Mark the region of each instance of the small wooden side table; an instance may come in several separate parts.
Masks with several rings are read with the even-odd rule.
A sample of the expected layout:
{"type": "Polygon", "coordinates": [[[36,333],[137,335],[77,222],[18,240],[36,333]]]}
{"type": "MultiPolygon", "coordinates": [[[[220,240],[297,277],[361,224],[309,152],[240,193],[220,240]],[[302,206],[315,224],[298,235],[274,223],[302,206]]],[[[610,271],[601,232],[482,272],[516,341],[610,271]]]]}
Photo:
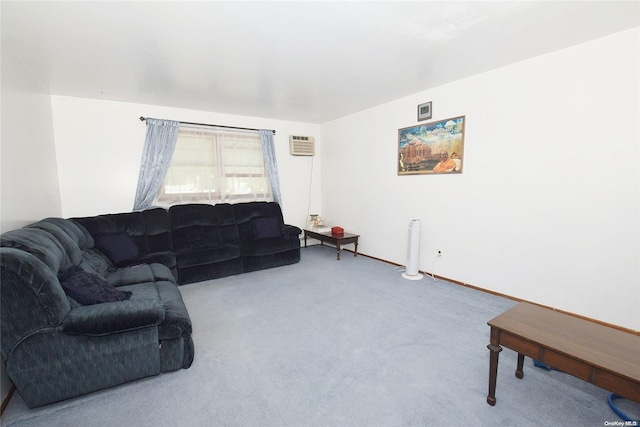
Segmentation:
{"type": "Polygon", "coordinates": [[[333,234],[330,232],[318,232],[305,229],[304,232],[304,246],[307,247],[307,237],[313,238],[318,240],[322,243],[329,243],[336,246],[337,252],[337,260],[340,260],[341,246],[347,244],[355,244],[354,257],[357,256],[358,243],[359,235],[344,232],[346,233],[339,235],[333,234]]]}

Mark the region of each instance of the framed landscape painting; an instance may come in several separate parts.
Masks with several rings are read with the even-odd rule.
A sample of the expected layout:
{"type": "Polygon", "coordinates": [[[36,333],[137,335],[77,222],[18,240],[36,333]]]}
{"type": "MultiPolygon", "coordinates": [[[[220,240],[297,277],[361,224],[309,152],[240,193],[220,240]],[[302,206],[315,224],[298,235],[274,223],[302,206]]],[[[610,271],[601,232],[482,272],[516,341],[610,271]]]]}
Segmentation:
{"type": "Polygon", "coordinates": [[[410,127],[399,129],[398,134],[398,175],[429,174],[457,174],[462,173],[464,161],[464,135],[465,115],[434,122],[417,125],[410,127]]]}

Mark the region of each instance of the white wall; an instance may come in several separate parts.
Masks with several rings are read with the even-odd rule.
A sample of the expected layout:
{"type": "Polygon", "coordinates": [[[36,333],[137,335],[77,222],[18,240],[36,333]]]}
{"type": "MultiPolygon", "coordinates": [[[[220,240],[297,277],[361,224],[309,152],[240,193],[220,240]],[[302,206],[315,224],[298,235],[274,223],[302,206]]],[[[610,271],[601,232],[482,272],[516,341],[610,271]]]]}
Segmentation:
{"type": "Polygon", "coordinates": [[[191,122],[255,128],[276,129],[275,141],[283,201],[282,208],[286,223],[302,227],[306,220],[311,195],[311,210],[318,210],[320,206],[320,158],[302,157],[289,155],[289,134],[315,136],[319,146],[320,140],[320,126],[309,124],[260,118],[236,116],[207,112],[128,103],[57,96],[51,96],[63,213],[64,217],[84,216],[132,211],[135,194],[142,150],[146,133],[146,124],[138,120],[140,116],[191,122]],[[312,176],[311,161],[315,162],[312,176]]]}
{"type": "Polygon", "coordinates": [[[51,106],[48,91],[24,64],[18,55],[14,55],[10,48],[2,44],[2,75],[1,100],[2,104],[1,119],[1,166],[0,171],[1,189],[0,232],[15,229],[49,216],[59,216],[61,211],[54,145],[51,106]]]}
{"type": "MultiPolygon", "coordinates": [[[[1,116],[0,161],[0,233],[15,229],[49,216],[60,216],[61,210],[54,146],[50,99],[45,86],[31,72],[17,55],[3,41],[2,46],[1,116]]],[[[0,368],[0,398],[4,401],[11,385],[3,365],[0,368]]]]}
{"type": "MultiPolygon", "coordinates": [[[[419,268],[472,285],[640,331],[640,299],[639,120],[639,29],[637,28],[449,84],[323,124],[322,202],[325,215],[348,230],[361,234],[360,252],[401,264],[406,262],[408,222],[413,218],[422,219],[422,243],[419,268]],[[416,105],[433,100],[433,120],[466,115],[464,170],[461,175],[397,176],[398,129],[416,124],[416,105]],[[436,260],[438,249],[444,254],[436,260]]],[[[430,278],[423,286],[438,286],[430,278]]]]}

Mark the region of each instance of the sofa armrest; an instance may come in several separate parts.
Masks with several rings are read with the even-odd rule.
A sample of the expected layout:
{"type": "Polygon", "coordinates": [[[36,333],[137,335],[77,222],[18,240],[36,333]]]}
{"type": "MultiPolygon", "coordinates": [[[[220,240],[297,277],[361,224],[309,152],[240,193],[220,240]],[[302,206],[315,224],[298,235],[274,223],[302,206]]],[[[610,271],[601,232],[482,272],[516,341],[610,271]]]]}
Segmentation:
{"type": "Polygon", "coordinates": [[[283,235],[287,237],[294,237],[300,235],[302,232],[302,230],[296,226],[284,224],[281,228],[282,232],[283,235]]]}
{"type": "Polygon", "coordinates": [[[77,308],[68,313],[63,322],[63,331],[68,334],[98,336],[159,325],[165,319],[165,309],[158,301],[147,299],[141,299],[82,306],[77,308]]]}

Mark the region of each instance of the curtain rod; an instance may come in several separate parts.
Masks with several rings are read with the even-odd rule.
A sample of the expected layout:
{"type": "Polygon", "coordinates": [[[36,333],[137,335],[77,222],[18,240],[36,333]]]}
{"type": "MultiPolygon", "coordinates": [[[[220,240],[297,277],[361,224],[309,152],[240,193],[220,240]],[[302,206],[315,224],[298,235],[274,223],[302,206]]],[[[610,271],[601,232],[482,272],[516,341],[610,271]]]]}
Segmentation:
{"type": "MultiPolygon", "coordinates": [[[[179,123],[189,125],[203,126],[214,127],[226,128],[231,129],[246,130],[255,131],[259,131],[259,129],[252,128],[238,127],[221,125],[209,124],[199,123],[187,122],[179,121],[179,123]]],[[[141,116],[140,119],[142,121],[146,121],[145,117],[141,116]]],[[[271,130],[273,134],[276,134],[276,130],[271,130]]]]}

